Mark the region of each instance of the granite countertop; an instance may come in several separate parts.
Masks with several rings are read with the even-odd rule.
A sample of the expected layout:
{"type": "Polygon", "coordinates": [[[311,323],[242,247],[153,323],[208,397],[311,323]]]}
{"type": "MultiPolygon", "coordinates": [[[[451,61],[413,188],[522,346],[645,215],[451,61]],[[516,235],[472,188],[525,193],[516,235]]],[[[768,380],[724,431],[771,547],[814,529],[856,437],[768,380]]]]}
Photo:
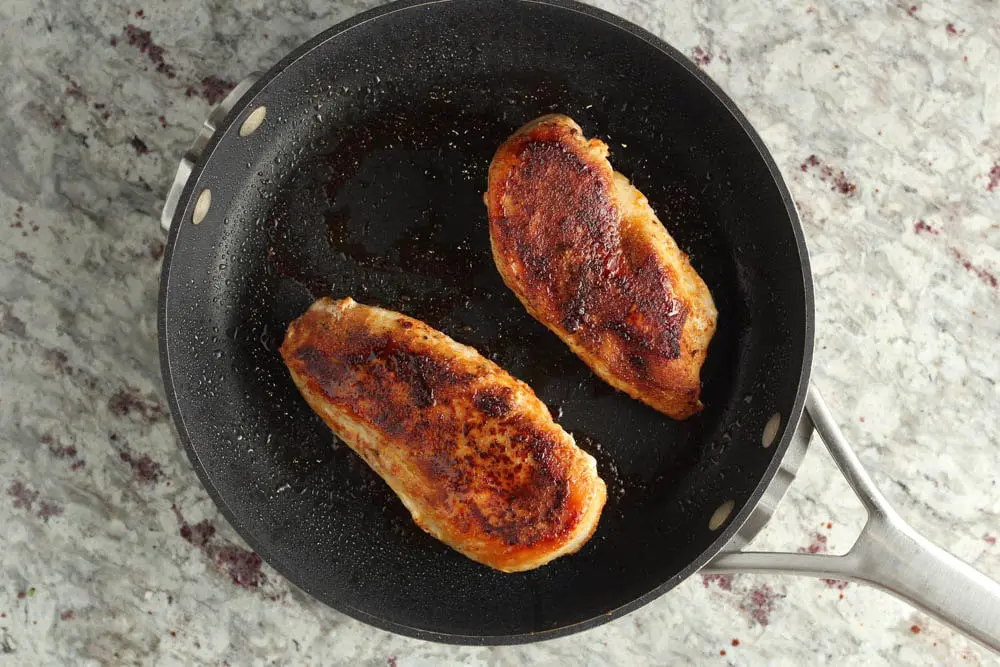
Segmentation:
{"type": "MultiPolygon", "coordinates": [[[[145,3],[14,2],[0,3],[3,113],[0,119],[0,360],[0,664],[316,664],[371,665],[484,664],[1000,664],[996,657],[886,594],[861,586],[776,576],[693,577],[666,596],[627,617],[584,634],[518,648],[465,648],[423,643],[372,629],[308,599],[247,550],[215,509],[174,438],[159,377],[154,316],[163,243],[157,216],[179,158],[209,110],[242,75],[268,66],[310,36],[374,3],[303,0],[145,3]]],[[[769,145],[799,206],[811,252],[816,291],[817,335],[814,376],[866,466],[891,502],[917,529],[995,578],[1000,578],[1000,459],[996,415],[1000,392],[1000,24],[995,3],[760,0],[604,0],[599,4],[655,32],[689,55],[736,100],[769,145]]],[[[864,515],[822,447],[813,445],[791,490],[757,544],[763,547],[835,552],[849,547],[864,515]]]]}

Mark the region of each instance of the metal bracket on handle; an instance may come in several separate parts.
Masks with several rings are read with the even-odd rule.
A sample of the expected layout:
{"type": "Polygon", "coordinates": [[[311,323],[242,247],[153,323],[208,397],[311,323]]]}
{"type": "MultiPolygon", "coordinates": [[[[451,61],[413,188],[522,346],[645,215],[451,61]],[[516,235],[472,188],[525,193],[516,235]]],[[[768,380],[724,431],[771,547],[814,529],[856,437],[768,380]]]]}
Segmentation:
{"type": "Polygon", "coordinates": [[[812,421],[807,413],[803,413],[795,429],[791,440],[781,460],[779,468],[766,490],[738,531],[724,547],[724,553],[738,552],[751,542],[770,520],[784,496],[793,482],[807,451],[814,429],[812,421]]]}
{"type": "Polygon", "coordinates": [[[720,554],[703,569],[710,572],[744,572],[806,575],[852,580],[872,584],[916,606],[993,650],[1000,653],[1000,585],[948,552],[933,544],[914,530],[893,510],[874,484],[841,432],[818,390],[811,385],[807,400],[807,413],[842,473],[866,509],[868,520],[856,542],[845,555],[835,556],[795,553],[753,552],[732,552],[720,554]]]}
{"type": "Polygon", "coordinates": [[[183,191],[194,166],[217,129],[225,119],[232,108],[261,76],[261,72],[255,72],[240,81],[233,89],[212,111],[204,122],[197,137],[180,161],[172,184],[168,192],[161,214],[160,224],[164,232],[169,231],[183,191]]]}

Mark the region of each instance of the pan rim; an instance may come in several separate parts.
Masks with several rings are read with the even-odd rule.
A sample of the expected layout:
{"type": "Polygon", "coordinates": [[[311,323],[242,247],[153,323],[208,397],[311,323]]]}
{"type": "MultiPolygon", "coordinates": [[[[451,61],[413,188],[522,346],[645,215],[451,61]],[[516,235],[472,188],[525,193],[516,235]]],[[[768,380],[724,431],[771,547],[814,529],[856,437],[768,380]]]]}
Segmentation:
{"type": "MultiPolygon", "coordinates": [[[[496,4],[521,4],[549,6],[583,15],[641,40],[673,60],[697,78],[727,110],[750,140],[774,181],[788,215],[801,265],[805,316],[802,358],[796,391],[781,439],[774,447],[771,461],[743,506],[709,546],[682,569],[647,592],[616,608],[588,619],[542,631],[515,634],[475,635],[447,633],[419,628],[395,622],[340,601],[335,604],[323,600],[324,604],[359,621],[379,629],[423,640],[456,645],[516,645],[558,638],[588,630],[628,614],[660,597],[693,575],[723,550],[753,513],[778,471],[803,412],[809,383],[814,345],[814,292],[807,246],[795,203],[772,155],[749,121],[723,90],[679,51],[645,29],[611,13],[573,0],[498,0],[496,4]]],[[[193,168],[181,195],[168,235],[161,272],[157,313],[158,343],[161,374],[174,428],[202,485],[228,522],[244,541],[292,585],[315,597],[309,586],[301,586],[273,564],[276,560],[271,549],[241,522],[215,487],[192,442],[178,400],[172,377],[170,356],[167,345],[170,269],[181,223],[190,212],[193,193],[220,142],[230,133],[236,121],[265,87],[286,69],[315,49],[349,31],[396,13],[430,5],[474,3],[481,0],[398,0],[353,16],[321,32],[295,49],[273,66],[238,100],[206,146],[202,155],[193,168]]]]}

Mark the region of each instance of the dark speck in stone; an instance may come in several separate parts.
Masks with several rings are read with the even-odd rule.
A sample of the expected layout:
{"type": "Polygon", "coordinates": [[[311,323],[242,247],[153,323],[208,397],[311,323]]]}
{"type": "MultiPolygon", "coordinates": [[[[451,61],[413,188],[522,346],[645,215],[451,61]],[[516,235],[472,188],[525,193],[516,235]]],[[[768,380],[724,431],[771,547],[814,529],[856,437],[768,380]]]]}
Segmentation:
{"type": "Polygon", "coordinates": [[[995,289],[1000,288],[1000,280],[991,272],[975,265],[956,249],[952,248],[950,250],[953,257],[968,271],[976,276],[985,284],[995,289]]]}
{"type": "Polygon", "coordinates": [[[720,590],[727,591],[733,591],[733,575],[727,574],[702,574],[702,583],[705,588],[709,588],[711,584],[715,584],[720,590]]]}
{"type": "Polygon", "coordinates": [[[1000,163],[994,165],[988,174],[987,192],[994,192],[998,186],[1000,186],[1000,163]]]}
{"type": "Polygon", "coordinates": [[[107,406],[110,413],[118,418],[137,417],[145,424],[152,424],[164,420],[167,415],[157,399],[144,397],[134,388],[128,387],[118,390],[108,401],[107,406]]]}
{"type": "Polygon", "coordinates": [[[140,52],[145,54],[154,65],[157,72],[165,74],[169,78],[175,78],[176,74],[174,67],[166,62],[164,58],[165,51],[163,47],[156,44],[153,40],[150,31],[139,28],[133,24],[129,24],[123,28],[130,45],[136,47],[140,52]]]}
{"type": "Polygon", "coordinates": [[[139,456],[136,455],[126,448],[119,452],[119,456],[120,460],[129,465],[138,480],[143,483],[152,485],[159,481],[162,475],[162,466],[156,462],[147,454],[139,456]]]}
{"type": "Polygon", "coordinates": [[[786,596],[775,592],[769,584],[764,584],[749,591],[745,599],[740,605],[740,609],[747,613],[751,620],[765,628],[769,623],[771,615],[775,610],[777,600],[786,596]]]}
{"type": "Polygon", "coordinates": [[[174,504],[173,509],[180,525],[180,534],[189,543],[201,551],[229,576],[233,583],[243,588],[252,589],[267,581],[267,576],[261,569],[263,565],[263,559],[254,552],[224,540],[217,539],[216,530],[209,520],[204,520],[191,526],[184,518],[178,507],[174,504]]]}
{"type": "Polygon", "coordinates": [[[65,88],[65,96],[75,99],[84,99],[84,94],[75,81],[71,81],[71,85],[65,88]]]}
{"type": "Polygon", "coordinates": [[[30,511],[34,503],[38,498],[39,492],[30,488],[20,480],[14,480],[8,489],[8,495],[13,498],[13,503],[15,508],[24,509],[30,511]]]}
{"type": "Polygon", "coordinates": [[[216,558],[218,564],[227,571],[234,583],[243,588],[251,589],[256,587],[267,578],[261,570],[263,563],[262,558],[254,552],[235,545],[227,545],[218,550],[216,558]]]}
{"type": "Polygon", "coordinates": [[[26,323],[14,315],[10,306],[0,303],[0,334],[7,334],[19,338],[25,338],[27,332],[26,323]]]}
{"type": "Polygon", "coordinates": [[[214,75],[210,75],[202,79],[200,92],[196,87],[188,87],[185,93],[187,97],[201,96],[211,105],[215,105],[223,100],[235,86],[235,82],[223,79],[214,75]]]}
{"type": "Polygon", "coordinates": [[[138,155],[145,155],[149,153],[148,146],[141,139],[134,135],[130,142],[132,146],[135,150],[138,155]]]}
{"type": "Polygon", "coordinates": [[[180,533],[183,538],[194,546],[200,548],[206,546],[211,540],[215,534],[215,529],[209,520],[204,520],[192,526],[185,522],[180,529],[180,533]]]}

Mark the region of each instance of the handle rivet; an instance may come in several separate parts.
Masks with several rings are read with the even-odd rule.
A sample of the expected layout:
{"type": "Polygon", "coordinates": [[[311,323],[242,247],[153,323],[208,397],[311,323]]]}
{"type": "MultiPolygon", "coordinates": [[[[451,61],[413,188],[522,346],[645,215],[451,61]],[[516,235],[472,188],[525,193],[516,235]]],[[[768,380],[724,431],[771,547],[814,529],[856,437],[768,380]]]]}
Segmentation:
{"type": "Polygon", "coordinates": [[[205,188],[200,194],[195,204],[192,216],[192,223],[196,225],[200,224],[206,216],[209,210],[211,203],[211,189],[205,188]]]}
{"type": "Polygon", "coordinates": [[[781,417],[780,413],[775,413],[766,424],[763,430],[761,443],[764,448],[768,448],[772,445],[778,434],[781,423],[781,417]]]}
{"type": "Polygon", "coordinates": [[[735,506],[735,501],[729,500],[718,507],[711,516],[709,523],[709,529],[713,531],[718,529],[726,522],[735,506]]]}
{"type": "Polygon", "coordinates": [[[239,132],[241,137],[246,137],[255,132],[261,126],[265,119],[266,115],[266,106],[259,106],[250,113],[241,125],[239,132]]]}

